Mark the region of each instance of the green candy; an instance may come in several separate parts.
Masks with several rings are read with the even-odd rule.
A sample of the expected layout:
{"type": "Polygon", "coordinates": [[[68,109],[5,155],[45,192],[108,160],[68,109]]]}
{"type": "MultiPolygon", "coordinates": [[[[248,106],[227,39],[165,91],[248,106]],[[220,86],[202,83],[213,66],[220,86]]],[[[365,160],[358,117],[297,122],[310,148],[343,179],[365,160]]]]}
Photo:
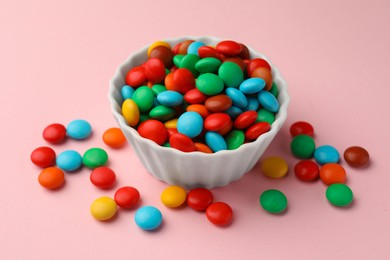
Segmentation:
{"type": "Polygon", "coordinates": [[[278,98],[279,92],[278,88],[275,82],[273,82],[271,89],[268,91],[275,96],[277,98],[278,98]]]}
{"type": "Polygon", "coordinates": [[[326,191],[326,197],[329,202],[333,205],[339,207],[343,207],[347,206],[351,204],[353,200],[353,193],[352,191],[347,185],[339,183],[337,183],[329,186],[326,191]]]}
{"type": "Polygon", "coordinates": [[[217,71],[221,64],[221,61],[218,59],[212,57],[208,57],[206,58],[200,59],[195,65],[195,69],[201,73],[208,73],[206,72],[212,73],[217,71]]]}
{"type": "Polygon", "coordinates": [[[263,192],[260,197],[260,204],[265,211],[275,214],[283,213],[282,212],[286,210],[288,202],[286,197],[281,191],[272,189],[270,189],[263,192]]]}
{"type": "Polygon", "coordinates": [[[275,117],[274,113],[271,112],[263,108],[259,109],[257,111],[258,116],[257,117],[256,122],[269,122],[267,123],[271,124],[275,121],[275,117]]]}
{"type": "Polygon", "coordinates": [[[155,107],[150,111],[149,115],[150,117],[161,121],[165,121],[170,119],[174,117],[176,113],[176,111],[172,108],[161,105],[155,107]]]}
{"type": "Polygon", "coordinates": [[[245,139],[245,135],[243,131],[239,130],[232,130],[225,138],[227,145],[228,150],[233,150],[238,148],[244,143],[245,139]]]}
{"type": "Polygon", "coordinates": [[[91,148],[85,152],[82,159],[85,166],[92,169],[105,165],[108,159],[108,155],[107,154],[103,149],[99,148],[91,148]]]}
{"type": "Polygon", "coordinates": [[[179,68],[185,68],[191,71],[194,76],[195,77],[196,77],[200,74],[199,73],[195,68],[195,64],[199,61],[200,57],[198,55],[192,54],[188,54],[184,56],[181,61],[180,64],[179,68]]]}
{"type": "Polygon", "coordinates": [[[180,66],[181,62],[185,55],[179,54],[178,54],[174,56],[173,59],[173,63],[174,63],[176,67],[180,68],[180,66]]]}
{"type": "Polygon", "coordinates": [[[244,75],[242,70],[241,69],[236,63],[232,62],[224,62],[219,68],[218,72],[218,76],[223,80],[224,84],[228,87],[238,88],[241,83],[242,83],[244,79],[244,75]]]}
{"type": "Polygon", "coordinates": [[[222,92],[223,88],[224,88],[224,84],[221,78],[214,74],[210,73],[204,73],[199,76],[196,81],[196,86],[200,92],[201,92],[206,95],[215,95],[221,92],[222,92]]]}
{"type": "Polygon", "coordinates": [[[293,139],[290,145],[291,150],[292,154],[298,158],[304,159],[308,159],[312,157],[316,147],[313,138],[307,135],[298,135],[293,138],[293,139]]]}
{"type": "Polygon", "coordinates": [[[151,118],[150,117],[149,114],[145,113],[141,113],[140,116],[139,123],[143,123],[142,122],[147,120],[151,118]]]}
{"type": "Polygon", "coordinates": [[[166,147],[171,147],[170,143],[168,142],[165,143],[161,146],[166,147]]]}
{"type": "Polygon", "coordinates": [[[149,111],[152,108],[153,104],[154,96],[153,92],[150,87],[145,86],[141,86],[134,91],[132,98],[133,100],[137,105],[141,113],[149,111]]]}
{"type": "Polygon", "coordinates": [[[166,91],[167,90],[165,86],[160,84],[156,84],[152,86],[152,91],[156,97],[159,93],[166,91]]]}

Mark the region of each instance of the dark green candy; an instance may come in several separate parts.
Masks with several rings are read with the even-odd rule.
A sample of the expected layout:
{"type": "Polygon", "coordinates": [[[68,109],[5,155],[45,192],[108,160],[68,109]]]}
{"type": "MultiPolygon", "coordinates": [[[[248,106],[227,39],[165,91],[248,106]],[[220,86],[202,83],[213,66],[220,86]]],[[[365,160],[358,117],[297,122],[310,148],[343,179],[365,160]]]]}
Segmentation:
{"type": "Polygon", "coordinates": [[[150,111],[149,115],[150,117],[161,121],[165,121],[170,119],[174,117],[176,112],[173,108],[168,107],[161,105],[155,107],[150,111]]]}
{"type": "Polygon", "coordinates": [[[275,214],[283,213],[282,212],[286,210],[288,202],[286,197],[281,191],[273,189],[270,189],[263,192],[260,197],[260,204],[265,211],[275,214]]]}
{"type": "Polygon", "coordinates": [[[108,155],[107,154],[103,149],[99,148],[91,148],[85,152],[82,159],[83,159],[83,164],[87,167],[93,169],[105,165],[108,159],[108,155]]]}
{"type": "Polygon", "coordinates": [[[244,143],[245,139],[245,135],[243,131],[239,130],[233,130],[229,132],[229,133],[225,138],[227,145],[227,149],[229,150],[233,150],[238,148],[244,143]]]}
{"type": "Polygon", "coordinates": [[[258,116],[257,117],[256,122],[269,122],[267,123],[271,124],[275,121],[275,117],[274,113],[271,112],[263,108],[259,109],[257,111],[258,116]]]}
{"type": "Polygon", "coordinates": [[[273,82],[271,89],[268,91],[275,96],[277,98],[278,98],[279,92],[278,88],[275,82],[273,82]]]}
{"type": "Polygon", "coordinates": [[[180,63],[180,68],[185,68],[191,71],[194,76],[194,77],[198,77],[199,73],[196,69],[195,66],[195,64],[199,61],[200,57],[198,55],[192,54],[188,54],[184,56],[180,63]]]}
{"type": "Polygon", "coordinates": [[[298,135],[293,138],[293,139],[290,145],[291,150],[292,154],[298,158],[304,159],[308,159],[312,157],[316,147],[313,138],[307,135],[298,135]]]}

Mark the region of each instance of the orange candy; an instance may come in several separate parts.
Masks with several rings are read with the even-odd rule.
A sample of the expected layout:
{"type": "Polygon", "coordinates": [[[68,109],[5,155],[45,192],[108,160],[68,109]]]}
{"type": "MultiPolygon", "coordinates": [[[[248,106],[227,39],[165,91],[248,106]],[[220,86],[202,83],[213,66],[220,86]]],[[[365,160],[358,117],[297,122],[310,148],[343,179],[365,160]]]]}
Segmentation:
{"type": "Polygon", "coordinates": [[[40,174],[38,178],[40,185],[48,189],[54,189],[60,186],[64,183],[64,174],[62,170],[56,167],[48,167],[43,170],[40,174]]]}
{"type": "Polygon", "coordinates": [[[193,105],[189,105],[186,110],[187,112],[190,111],[196,112],[200,114],[204,120],[210,113],[204,105],[198,104],[191,104],[193,105]]]}
{"type": "Polygon", "coordinates": [[[126,141],[126,139],[122,131],[118,128],[110,128],[106,130],[103,135],[103,139],[104,143],[113,148],[118,148],[124,145],[126,141]]]}
{"type": "Polygon", "coordinates": [[[211,149],[206,145],[202,143],[198,142],[196,142],[194,143],[195,147],[195,150],[200,152],[207,153],[213,153],[211,149]]]}
{"type": "Polygon", "coordinates": [[[345,170],[340,164],[336,163],[326,163],[328,164],[324,164],[320,170],[319,174],[321,179],[326,185],[330,185],[336,183],[345,183],[346,181],[346,172],[345,170]]]}

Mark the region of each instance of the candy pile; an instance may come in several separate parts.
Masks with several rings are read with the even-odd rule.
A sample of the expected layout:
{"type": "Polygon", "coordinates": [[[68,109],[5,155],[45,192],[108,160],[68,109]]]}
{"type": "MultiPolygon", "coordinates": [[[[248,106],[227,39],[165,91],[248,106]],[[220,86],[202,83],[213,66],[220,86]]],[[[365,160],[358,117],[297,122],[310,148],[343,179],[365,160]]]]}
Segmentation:
{"type": "Polygon", "coordinates": [[[254,141],[261,135],[269,131],[279,109],[278,90],[273,78],[271,67],[267,61],[261,58],[255,58],[251,59],[248,48],[243,44],[228,40],[219,42],[215,47],[207,46],[203,42],[187,40],[178,44],[172,48],[167,42],[159,41],[152,44],[148,50],[148,59],[144,63],[129,70],[125,77],[126,85],[122,87],[121,94],[123,99],[122,108],[122,115],[130,126],[135,128],[142,137],[149,139],[162,146],[175,148],[184,152],[190,152],[197,151],[207,153],[236,149],[246,142],[254,141]]]}

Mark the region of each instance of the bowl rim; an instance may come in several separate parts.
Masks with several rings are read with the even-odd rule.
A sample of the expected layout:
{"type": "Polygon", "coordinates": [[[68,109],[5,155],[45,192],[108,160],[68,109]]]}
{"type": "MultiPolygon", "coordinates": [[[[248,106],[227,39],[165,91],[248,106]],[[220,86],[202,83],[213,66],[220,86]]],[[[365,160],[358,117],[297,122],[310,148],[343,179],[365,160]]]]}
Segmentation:
{"type": "MultiPolygon", "coordinates": [[[[113,115],[122,130],[126,131],[139,142],[143,145],[151,146],[159,153],[171,153],[174,155],[184,157],[184,159],[196,156],[204,157],[205,158],[216,157],[216,158],[243,152],[252,149],[256,146],[261,145],[269,137],[275,136],[286,120],[287,116],[287,111],[290,100],[287,83],[281,74],[278,68],[263,54],[254,50],[253,48],[247,45],[252,58],[261,58],[266,60],[270,64],[273,76],[273,80],[277,82],[279,92],[278,101],[281,96],[283,101],[283,102],[280,106],[275,118],[275,120],[271,125],[271,130],[259,136],[255,141],[251,142],[245,143],[238,148],[233,150],[223,150],[213,153],[205,153],[197,151],[191,152],[183,152],[177,149],[161,146],[149,139],[141,137],[137,130],[127,124],[121,113],[121,107],[114,97],[115,91],[121,91],[116,86],[116,81],[124,78],[122,72],[124,68],[131,64],[134,58],[145,55],[147,53],[148,49],[151,44],[148,44],[129,55],[116,69],[114,74],[109,83],[109,88],[108,97],[113,115]]],[[[171,45],[178,43],[185,40],[193,40],[197,41],[216,42],[223,41],[219,38],[210,36],[188,36],[174,37],[160,40],[167,42],[171,45]]]]}

